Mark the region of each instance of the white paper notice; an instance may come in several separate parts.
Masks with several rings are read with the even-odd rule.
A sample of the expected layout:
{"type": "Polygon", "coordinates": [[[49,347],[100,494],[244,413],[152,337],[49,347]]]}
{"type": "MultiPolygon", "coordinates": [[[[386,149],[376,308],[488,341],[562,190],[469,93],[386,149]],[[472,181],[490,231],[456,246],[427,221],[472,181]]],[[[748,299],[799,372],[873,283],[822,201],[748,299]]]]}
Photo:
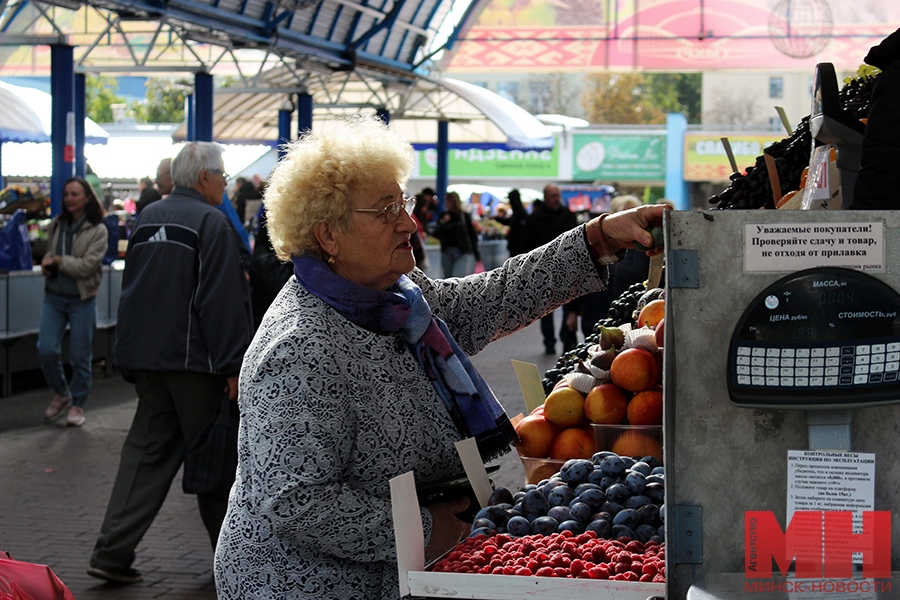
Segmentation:
{"type": "Polygon", "coordinates": [[[793,223],[745,224],[744,268],[746,272],[793,271],[823,266],[852,268],[867,271],[884,271],[884,241],[883,222],[841,223],[793,223]]]}
{"type": "MultiPolygon", "coordinates": [[[[875,454],[865,453],[788,450],[788,486],[787,517],[789,523],[796,511],[852,511],[853,533],[863,533],[862,522],[863,511],[874,511],[874,490],[875,454]]],[[[861,553],[854,553],[854,562],[861,562],[861,553]]]]}

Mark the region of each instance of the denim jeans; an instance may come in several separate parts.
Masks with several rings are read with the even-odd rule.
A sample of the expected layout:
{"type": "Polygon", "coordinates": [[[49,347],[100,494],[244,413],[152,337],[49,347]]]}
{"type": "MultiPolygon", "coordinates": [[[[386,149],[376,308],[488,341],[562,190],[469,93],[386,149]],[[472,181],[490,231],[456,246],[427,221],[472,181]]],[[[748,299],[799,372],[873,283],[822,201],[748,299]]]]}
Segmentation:
{"type": "Polygon", "coordinates": [[[443,272],[443,278],[458,277],[462,277],[474,273],[475,263],[475,259],[474,254],[463,254],[458,247],[447,247],[441,249],[441,260],[443,272]]]}
{"type": "Polygon", "coordinates": [[[96,321],[96,297],[83,300],[45,292],[44,302],[42,307],[40,328],[37,346],[41,368],[48,384],[57,395],[64,396],[71,392],[73,406],[82,406],[88,399],[92,382],[92,342],[96,321]],[[70,328],[69,361],[72,368],[72,380],[67,385],[61,357],[61,346],[67,324],[70,328]]]}

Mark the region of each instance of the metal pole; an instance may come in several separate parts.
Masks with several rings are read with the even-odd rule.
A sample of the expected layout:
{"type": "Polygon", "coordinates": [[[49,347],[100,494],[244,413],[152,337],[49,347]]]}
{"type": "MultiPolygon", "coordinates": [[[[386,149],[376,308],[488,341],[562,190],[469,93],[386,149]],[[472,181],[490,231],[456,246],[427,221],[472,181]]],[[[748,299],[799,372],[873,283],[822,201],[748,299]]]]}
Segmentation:
{"type": "Polygon", "coordinates": [[[278,160],[280,161],[286,153],[286,146],[291,140],[291,132],[292,110],[283,109],[278,112],[278,127],[279,135],[277,151],[278,149],[278,160]]]}
{"type": "Polygon", "coordinates": [[[213,77],[210,73],[195,73],[195,92],[194,96],[195,108],[195,141],[213,141],[213,118],[214,110],[213,77]]]}
{"type": "Polygon", "coordinates": [[[442,120],[438,122],[437,149],[436,188],[436,192],[438,199],[438,204],[437,213],[439,214],[444,210],[445,200],[445,196],[447,191],[449,178],[448,167],[449,143],[449,121],[442,120]]]}
{"type": "Polygon", "coordinates": [[[79,176],[84,177],[86,173],[86,160],[84,152],[86,141],[85,123],[86,115],[86,75],[82,73],[77,73],[74,77],[74,102],[75,124],[75,174],[79,176]]]}
{"type": "Polygon", "coordinates": [[[63,189],[65,182],[74,175],[74,148],[75,144],[74,117],[74,60],[73,47],[66,45],[51,45],[51,133],[52,155],[51,190],[50,194],[51,218],[61,212],[63,189]]]}
{"type": "Polygon", "coordinates": [[[313,98],[311,94],[305,93],[299,93],[297,96],[297,108],[298,130],[298,134],[302,136],[306,132],[312,130],[313,122],[313,98]]]}
{"type": "Polygon", "coordinates": [[[185,99],[186,130],[186,139],[188,142],[192,142],[196,140],[195,114],[195,109],[194,94],[186,94],[185,99]]]}

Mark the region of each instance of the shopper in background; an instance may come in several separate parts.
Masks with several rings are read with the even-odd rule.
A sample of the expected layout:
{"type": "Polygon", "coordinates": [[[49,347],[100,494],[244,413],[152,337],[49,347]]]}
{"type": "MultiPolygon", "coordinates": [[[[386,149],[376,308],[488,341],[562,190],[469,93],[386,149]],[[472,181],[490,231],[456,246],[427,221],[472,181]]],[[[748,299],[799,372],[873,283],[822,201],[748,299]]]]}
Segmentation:
{"type": "MultiPolygon", "coordinates": [[[[546,185],[543,191],[543,202],[533,204],[533,209],[526,222],[525,235],[526,240],[525,249],[530,250],[540,247],[577,226],[577,216],[562,203],[559,187],[552,183],[546,185]]],[[[541,320],[541,328],[545,350],[545,354],[552,355],[556,354],[556,337],[553,312],[545,315],[541,320]]],[[[573,348],[577,343],[576,333],[569,329],[568,318],[569,309],[563,305],[563,313],[559,336],[565,350],[573,348]]]]}
{"type": "Polygon", "coordinates": [[[441,249],[441,261],[444,278],[453,277],[463,277],[474,272],[476,262],[481,261],[478,245],[478,235],[474,228],[471,216],[463,207],[458,193],[451,191],[446,194],[445,201],[445,210],[438,218],[433,234],[440,241],[441,249]]]}
{"type": "Polygon", "coordinates": [[[155,180],[156,186],[161,196],[164,197],[171,193],[174,187],[171,172],[171,158],[163,158],[158,165],[155,180]]]}
{"type": "Polygon", "coordinates": [[[142,177],[139,182],[139,198],[136,204],[136,214],[139,214],[146,206],[162,197],[158,190],[154,187],[153,182],[149,177],[142,177]]]}
{"type": "MultiPolygon", "coordinates": [[[[132,565],[136,548],[159,511],[182,464],[186,450],[219,409],[226,391],[236,399],[238,371],[253,331],[248,286],[241,268],[237,238],[228,219],[215,207],[223,201],[226,186],[221,147],[213,142],[187,143],[170,164],[175,189],[167,197],[148,206],[139,217],[128,247],[118,317],[115,357],[117,367],[135,377],[138,405],[122,450],[121,459],[101,531],[90,560],[89,575],[118,583],[135,583],[143,577],[132,565]]],[[[227,502],[214,494],[198,494],[198,506],[211,543],[215,545],[227,502]]]]}
{"type": "MultiPolygon", "coordinates": [[[[581,316],[581,330],[585,338],[593,333],[597,322],[606,318],[611,304],[616,300],[635,283],[642,282],[647,279],[649,271],[649,259],[644,253],[632,251],[627,253],[624,259],[616,265],[616,269],[611,269],[606,289],[585,295],[569,304],[570,311],[568,317],[571,330],[577,329],[577,319],[581,316]]],[[[642,203],[640,199],[632,195],[614,197],[610,202],[609,215],[625,210],[641,207],[642,203]]]]}
{"type": "Polygon", "coordinates": [[[48,249],[40,264],[45,280],[45,290],[37,347],[42,371],[47,382],[56,394],[44,414],[46,420],[56,419],[68,406],[67,425],[80,426],[85,422],[83,407],[89,396],[92,383],[92,343],[96,320],[96,298],[102,277],[102,260],[108,249],[108,230],[103,221],[103,211],[93,188],[83,177],[72,177],[64,185],[61,213],[50,224],[48,249]],[[69,346],[69,360],[72,370],[72,380],[67,382],[62,363],[61,348],[67,325],[70,329],[69,346]]]}
{"type": "Polygon", "coordinates": [[[234,207],[242,223],[246,223],[250,218],[259,208],[259,204],[252,201],[261,201],[262,195],[253,182],[243,177],[238,177],[235,181],[236,190],[233,201],[234,207]],[[249,215],[247,210],[248,206],[250,207],[249,215]]]}
{"type": "MultiPolygon", "coordinates": [[[[239,467],[215,556],[215,580],[219,599],[288,598],[376,600],[399,598],[397,556],[390,497],[390,478],[412,471],[418,484],[432,484],[465,474],[454,442],[474,437],[484,462],[507,452],[516,435],[504,411],[468,358],[495,340],[515,332],[569,300],[602,287],[608,270],[600,263],[615,263],[634,239],[652,245],[646,226],[661,223],[663,207],[647,207],[591,222],[526,255],[509,258],[500,268],[460,279],[432,280],[416,268],[409,237],[417,230],[411,215],[415,201],[402,194],[416,157],[411,146],[374,115],[343,122],[325,132],[306,132],[274,169],[266,195],[268,227],[277,256],[294,264],[294,273],[268,311],[244,359],[240,381],[239,467]]],[[[471,527],[456,516],[469,505],[466,497],[420,508],[426,559],[434,559],[457,544],[471,527]]]]}
{"type": "Polygon", "coordinates": [[[505,219],[504,223],[509,227],[507,235],[507,244],[509,256],[515,256],[534,248],[527,247],[529,243],[526,237],[528,214],[521,200],[521,195],[519,189],[511,189],[507,197],[509,201],[510,211],[505,219]]]}

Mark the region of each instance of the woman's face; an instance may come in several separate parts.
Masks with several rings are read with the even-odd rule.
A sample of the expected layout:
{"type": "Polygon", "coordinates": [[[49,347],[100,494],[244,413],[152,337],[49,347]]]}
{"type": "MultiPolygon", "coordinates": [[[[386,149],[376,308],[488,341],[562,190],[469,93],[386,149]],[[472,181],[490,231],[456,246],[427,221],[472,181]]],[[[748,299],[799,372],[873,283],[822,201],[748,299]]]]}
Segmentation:
{"type": "MultiPolygon", "coordinates": [[[[417,228],[415,221],[402,209],[397,219],[392,223],[387,222],[385,215],[372,212],[350,212],[350,228],[347,233],[335,232],[334,236],[337,244],[337,251],[334,263],[330,265],[333,271],[351,281],[369,288],[384,290],[394,284],[400,276],[409,272],[416,266],[409,237],[417,228]]],[[[370,209],[381,209],[390,203],[404,200],[400,185],[395,182],[375,187],[368,191],[348,194],[351,208],[370,209]]]]}
{"type": "Polygon", "coordinates": [[[76,181],[72,181],[65,185],[63,196],[63,201],[68,211],[72,214],[73,222],[78,220],[82,215],[89,201],[84,189],[80,183],[76,181]]]}

